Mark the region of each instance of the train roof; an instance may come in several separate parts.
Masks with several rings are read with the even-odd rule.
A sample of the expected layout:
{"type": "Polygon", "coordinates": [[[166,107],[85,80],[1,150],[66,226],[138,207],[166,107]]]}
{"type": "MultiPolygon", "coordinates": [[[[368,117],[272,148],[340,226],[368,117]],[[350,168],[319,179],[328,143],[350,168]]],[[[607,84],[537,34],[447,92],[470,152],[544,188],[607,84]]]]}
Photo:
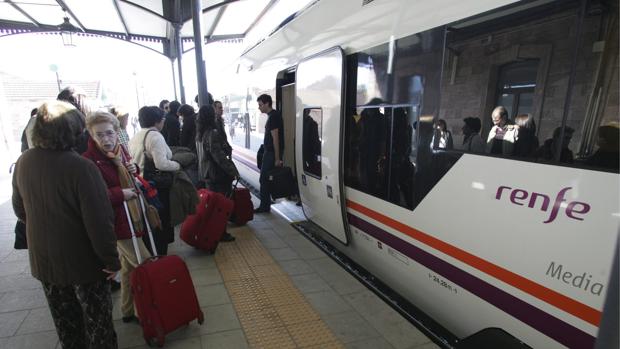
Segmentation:
{"type": "MultiPolygon", "coordinates": [[[[513,0],[479,0],[471,1],[449,0],[424,1],[419,0],[318,0],[308,6],[286,22],[286,26],[281,26],[269,36],[242,54],[240,64],[247,69],[253,69],[275,64],[289,66],[293,66],[303,58],[334,46],[340,46],[347,52],[354,52],[378,45],[389,41],[391,37],[396,39],[427,30],[444,24],[451,23],[517,2],[513,0]]],[[[522,1],[522,6],[533,6],[553,0],[540,0],[538,1],[522,1]]],[[[506,9],[507,13],[516,9],[506,9]]]]}

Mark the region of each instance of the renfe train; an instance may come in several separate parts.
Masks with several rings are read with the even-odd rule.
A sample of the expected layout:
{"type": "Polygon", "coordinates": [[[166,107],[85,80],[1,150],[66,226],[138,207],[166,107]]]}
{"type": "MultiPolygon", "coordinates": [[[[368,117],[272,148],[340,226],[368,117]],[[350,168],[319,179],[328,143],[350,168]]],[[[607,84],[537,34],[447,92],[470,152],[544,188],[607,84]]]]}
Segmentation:
{"type": "Polygon", "coordinates": [[[259,187],[255,156],[263,136],[266,117],[257,110],[256,97],[264,92],[272,95],[283,114],[286,141],[285,162],[295,170],[305,216],[320,229],[321,237],[457,337],[462,339],[487,328],[499,328],[531,348],[593,348],[600,337],[606,299],[618,281],[610,281],[618,237],[620,213],[618,162],[618,0],[511,1],[507,0],[318,0],[289,18],[265,39],[243,53],[234,76],[236,89],[223,101],[230,116],[229,138],[234,147],[234,158],[244,179],[259,187]],[[506,115],[493,116],[496,106],[505,106],[506,115]]]}

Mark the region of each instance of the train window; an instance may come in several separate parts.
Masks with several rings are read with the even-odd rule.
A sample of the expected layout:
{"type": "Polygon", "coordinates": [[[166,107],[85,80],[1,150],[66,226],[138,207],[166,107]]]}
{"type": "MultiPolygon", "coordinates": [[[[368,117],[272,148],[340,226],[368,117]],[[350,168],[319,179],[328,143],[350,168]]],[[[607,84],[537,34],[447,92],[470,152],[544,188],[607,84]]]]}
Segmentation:
{"type": "Polygon", "coordinates": [[[322,174],[321,169],[321,154],[322,132],[322,122],[323,116],[322,109],[318,108],[307,108],[303,110],[303,133],[302,144],[303,168],[305,173],[320,179],[322,174]]]}
{"type": "Polygon", "coordinates": [[[356,61],[357,66],[356,69],[356,105],[361,105],[369,103],[373,100],[379,99],[383,101],[388,100],[388,89],[389,85],[388,78],[388,60],[389,54],[388,49],[388,45],[384,44],[367,50],[357,54],[356,61]]]}
{"type": "Polygon", "coordinates": [[[370,104],[354,108],[352,114],[347,116],[347,125],[345,149],[345,184],[374,196],[387,199],[387,193],[389,174],[389,148],[391,128],[391,109],[380,105],[380,99],[374,99],[370,104]]]}
{"type": "Polygon", "coordinates": [[[520,160],[582,166],[618,171],[618,50],[617,7],[612,1],[588,1],[586,10],[582,15],[578,2],[553,2],[535,6],[517,6],[509,11],[499,10],[486,16],[487,21],[464,20],[451,26],[447,34],[442,77],[441,106],[439,115],[452,137],[455,150],[513,158],[520,160]],[[592,158],[600,148],[604,159],[598,164],[592,158]],[[581,47],[575,55],[575,48],[579,41],[581,47]],[[575,56],[579,59],[574,67],[572,63],[575,56]]]}

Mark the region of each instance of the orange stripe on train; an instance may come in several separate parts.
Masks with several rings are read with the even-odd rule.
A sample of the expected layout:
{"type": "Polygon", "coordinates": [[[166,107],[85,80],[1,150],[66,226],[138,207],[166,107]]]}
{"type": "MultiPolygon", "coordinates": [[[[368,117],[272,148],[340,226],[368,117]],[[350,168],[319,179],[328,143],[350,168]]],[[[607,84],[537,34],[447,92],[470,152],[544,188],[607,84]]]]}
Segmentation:
{"type": "Polygon", "coordinates": [[[599,326],[601,318],[601,312],[593,308],[508,270],[422,232],[355,202],[347,199],[347,207],[351,208],[429,246],[477,269],[525,292],[541,300],[573,315],[595,326],[599,326]]]}

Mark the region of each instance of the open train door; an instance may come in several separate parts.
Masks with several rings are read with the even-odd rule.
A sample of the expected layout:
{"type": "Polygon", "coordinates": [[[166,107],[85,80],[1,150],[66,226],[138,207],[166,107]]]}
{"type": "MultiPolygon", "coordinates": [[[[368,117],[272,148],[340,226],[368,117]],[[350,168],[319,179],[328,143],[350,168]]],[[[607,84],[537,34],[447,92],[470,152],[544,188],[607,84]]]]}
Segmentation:
{"type": "Polygon", "coordinates": [[[304,213],[308,219],[344,244],[348,243],[345,220],[346,216],[343,184],[341,176],[343,172],[342,149],[343,132],[342,117],[344,70],[344,57],[342,51],[338,46],[299,62],[296,73],[296,144],[295,151],[297,172],[300,192],[304,213]]]}

